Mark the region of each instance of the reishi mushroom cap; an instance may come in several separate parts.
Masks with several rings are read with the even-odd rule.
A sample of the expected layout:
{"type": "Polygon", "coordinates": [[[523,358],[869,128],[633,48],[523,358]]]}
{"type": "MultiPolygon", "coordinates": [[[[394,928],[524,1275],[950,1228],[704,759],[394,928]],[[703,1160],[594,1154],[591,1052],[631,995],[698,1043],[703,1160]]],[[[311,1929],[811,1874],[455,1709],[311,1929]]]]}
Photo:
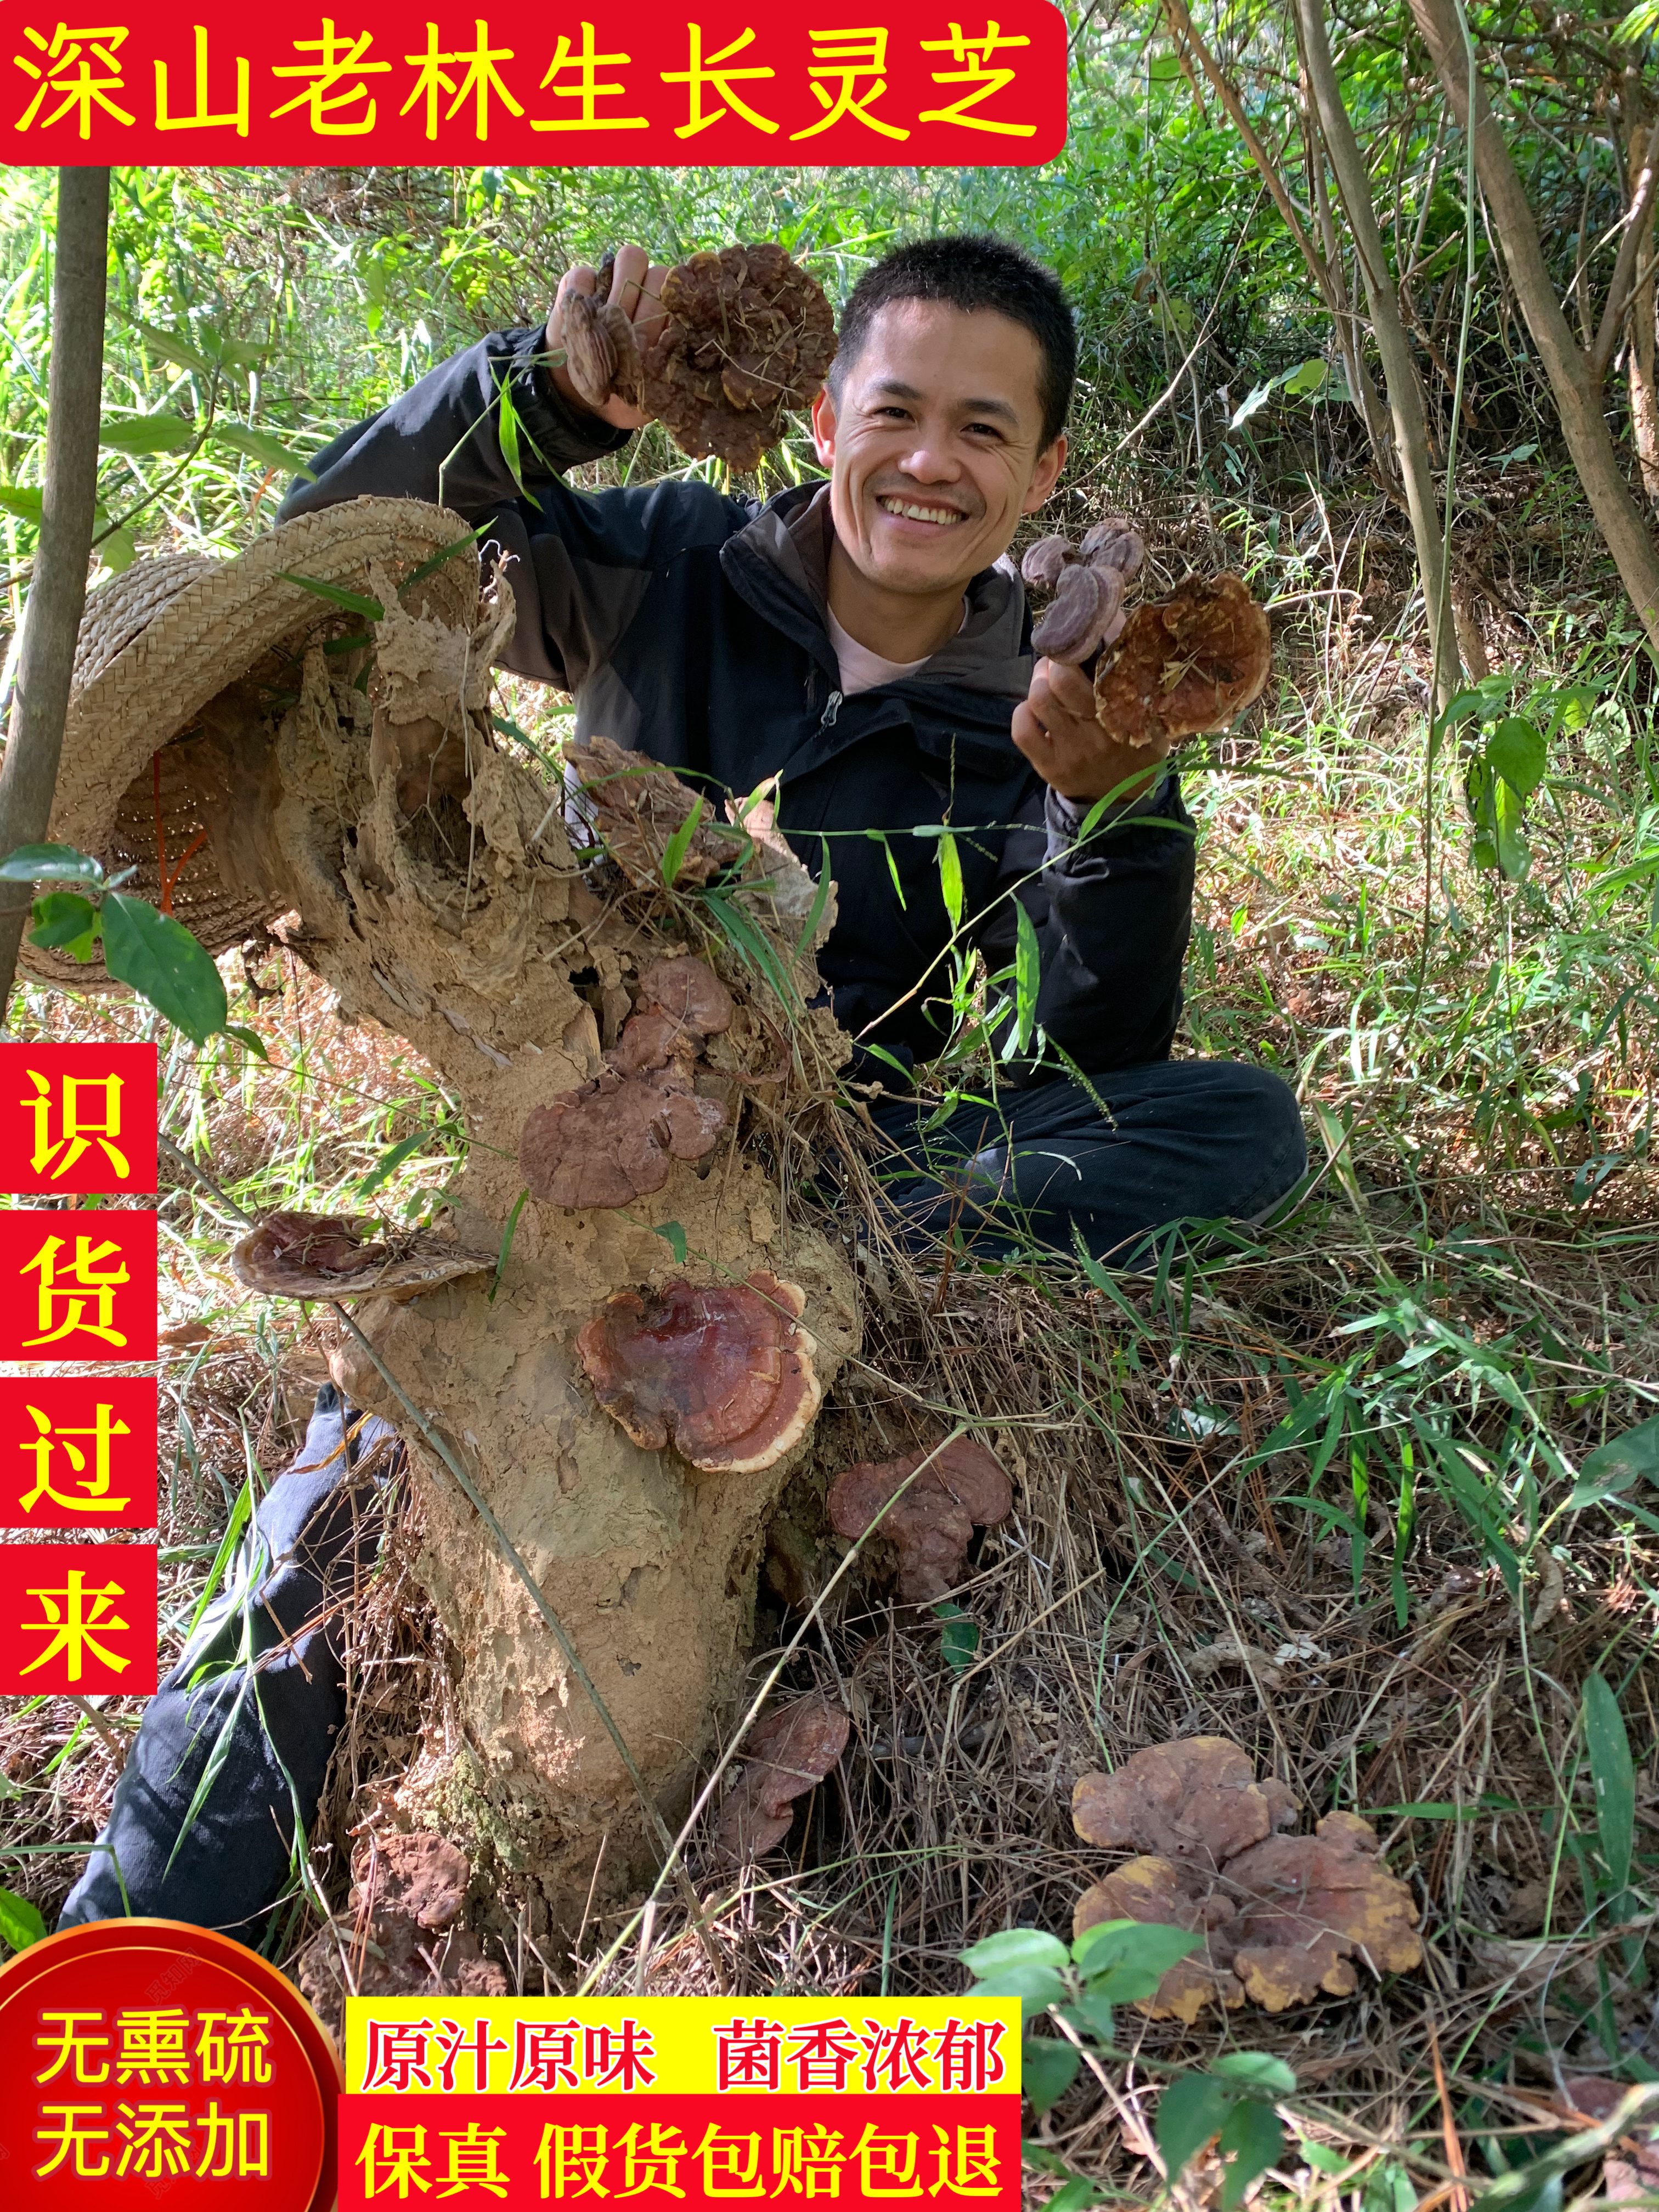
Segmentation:
{"type": "Polygon", "coordinates": [[[495,1267],[495,1256],[456,1245],[428,1231],[417,1231],[368,1243],[351,1219],[286,1210],[272,1212],[237,1242],[229,1254],[230,1271],[243,1286],[262,1294],[313,1299],[378,1294],[404,1300],[446,1281],[495,1267]]]}
{"type": "Polygon", "coordinates": [[[845,1749],[851,1727],[848,1713],[816,1692],[762,1719],[750,1731],[743,1748],[746,1771],[723,1805],[716,1840],[721,1853],[738,1860],[754,1857],[783,1840],[792,1823],[793,1801],[820,1784],[833,1769],[845,1749]]]}
{"type": "Polygon", "coordinates": [[[701,1285],[674,1279],[658,1291],[626,1291],[611,1297],[578,1333],[577,1351],[599,1403],[642,1449],[661,1450],[670,1444],[690,1463],[704,1470],[748,1474],[770,1467],[805,1436],[817,1412],[822,1390],[813,1369],[811,1338],[798,1323],[805,1304],[803,1290],[761,1270],[741,1284],[701,1285]]]}
{"type": "Polygon", "coordinates": [[[904,1602],[927,1603],[941,1599],[962,1577],[975,1526],[998,1526],[1012,1509],[1012,1491],[1008,1477],[989,1449],[969,1437],[958,1437],[936,1450],[922,1449],[883,1462],[863,1462],[842,1471],[831,1485],[827,1501],[830,1524],[843,1539],[855,1540],[879,1522],[879,1534],[892,1541],[897,1558],[897,1595],[904,1602]]]}
{"type": "Polygon", "coordinates": [[[574,1210],[617,1207],[661,1188],[668,1179],[671,1158],[695,1162],[711,1150],[728,1117],[721,1102],[696,1096],[674,1070],[647,1063],[646,1073],[624,1076],[611,1070],[531,1111],[520,1136],[520,1163],[526,1185],[536,1199],[574,1210]]]}
{"type": "Polygon", "coordinates": [[[1237,576],[1224,574],[1212,580],[1188,577],[1166,601],[1144,603],[1134,610],[1112,651],[1101,658],[1095,677],[1096,716],[1102,727],[1122,743],[1139,746],[1164,736],[1172,740],[1225,726],[1260,693],[1271,665],[1271,632],[1267,617],[1237,576]]]}
{"type": "Polygon", "coordinates": [[[1156,1854],[1179,1863],[1212,1869],[1295,1820],[1298,1805],[1289,1790],[1274,1780],[1258,1785],[1249,1756],[1230,1739],[1200,1736],[1142,1749],[1110,1774],[1088,1773],[1079,1778],[1073,1791],[1073,1824],[1078,1835],[1091,1844],[1156,1854]]]}

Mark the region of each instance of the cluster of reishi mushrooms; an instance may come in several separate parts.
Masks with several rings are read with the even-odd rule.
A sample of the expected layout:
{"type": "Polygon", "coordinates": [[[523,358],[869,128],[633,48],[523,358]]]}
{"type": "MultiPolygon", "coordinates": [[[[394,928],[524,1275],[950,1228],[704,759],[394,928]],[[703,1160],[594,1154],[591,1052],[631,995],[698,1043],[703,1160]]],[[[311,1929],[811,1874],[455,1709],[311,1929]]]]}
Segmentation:
{"type": "Polygon", "coordinates": [[[729,1117],[720,1098],[699,1095],[694,1085],[708,1040],[730,1028],[734,1010],[731,996],[707,963],[691,955],[657,960],[641,976],[635,1010],[625,1023],[600,1076],[532,1111],[522,1131],[519,1156],[526,1185],[535,1199],[570,1209],[616,1208],[660,1189],[668,1179],[671,1159],[696,1162],[709,1153],[729,1117]]]}
{"type": "Polygon", "coordinates": [[[738,472],[750,471],[784,434],[787,411],[808,405],[816,396],[837,349],[833,313],[821,288],[778,244],[768,242],[698,253],[667,273],[661,289],[661,315],[641,354],[631,319],[607,298],[611,264],[599,271],[599,295],[568,296],[562,311],[566,366],[580,396],[596,409],[615,396],[660,421],[691,459],[716,454],[738,472]]]}
{"type": "Polygon", "coordinates": [[[1376,1831],[1357,1815],[1337,1812],[1321,1820],[1313,1836],[1290,1835],[1301,1808],[1292,1791],[1276,1779],[1257,1784],[1248,1753],[1227,1738],[1194,1737],[1138,1752],[1115,1772],[1080,1777],[1073,1793],[1073,1824],[1085,1842],[1139,1853],[1084,1893],[1074,1911],[1074,1934],[1103,1922],[1125,1919],[1179,1927],[1200,1936],[1202,1947],[1170,1969],[1139,2008],[1152,2019],[1194,2022],[1207,2007],[1237,2008],[1248,1998],[1269,2012],[1357,1990],[1356,1957],[1381,1974],[1409,1971],[1422,1960],[1416,1908],[1407,1887],[1381,1864],[1376,1831]]]}
{"type": "Polygon", "coordinates": [[[1267,616],[1237,575],[1186,579],[1168,599],[1124,611],[1125,592],[1145,560],[1145,542],[1125,519],[1113,515],[1093,526],[1079,544],[1059,534],[1037,540],[1024,555],[1021,572],[1027,585],[1054,598],[1032,629],[1036,653],[1083,668],[1093,662],[1096,720],[1111,736],[1133,747],[1224,727],[1261,692],[1271,665],[1271,633],[1267,616]]]}

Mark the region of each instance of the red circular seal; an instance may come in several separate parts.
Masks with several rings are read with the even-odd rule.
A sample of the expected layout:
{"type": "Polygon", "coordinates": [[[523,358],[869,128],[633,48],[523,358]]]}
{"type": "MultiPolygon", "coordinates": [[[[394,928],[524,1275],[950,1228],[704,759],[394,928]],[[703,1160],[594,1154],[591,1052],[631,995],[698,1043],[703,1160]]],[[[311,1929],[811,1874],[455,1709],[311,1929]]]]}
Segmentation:
{"type": "Polygon", "coordinates": [[[295,1987],[255,1952],[214,1932],[170,1921],[137,1918],[88,1923],[44,1939],[0,1971],[0,2177],[9,2212],[122,2212],[219,2204],[252,2212],[328,2212],[335,2199],[337,2100],[344,2078],[331,2038],[295,1987]]]}

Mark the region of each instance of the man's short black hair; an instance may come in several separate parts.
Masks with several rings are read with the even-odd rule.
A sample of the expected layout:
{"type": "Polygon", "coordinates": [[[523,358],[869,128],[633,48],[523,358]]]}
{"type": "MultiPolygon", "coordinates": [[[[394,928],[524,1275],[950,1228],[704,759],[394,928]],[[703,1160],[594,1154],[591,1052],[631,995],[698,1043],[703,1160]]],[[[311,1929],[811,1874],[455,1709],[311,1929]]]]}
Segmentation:
{"type": "Polygon", "coordinates": [[[1057,277],[1035,258],[1012,244],[990,234],[957,234],[917,240],[890,252],[859,279],[848,300],[840,321],[839,349],[829,380],[838,397],[846,374],[858,359],[877,313],[891,303],[908,300],[944,302],[964,313],[994,310],[1030,331],[1041,350],[1039,395],[1042,409],[1042,447],[1046,450],[1064,428],[1076,376],[1077,343],[1072,313],[1057,277]]]}

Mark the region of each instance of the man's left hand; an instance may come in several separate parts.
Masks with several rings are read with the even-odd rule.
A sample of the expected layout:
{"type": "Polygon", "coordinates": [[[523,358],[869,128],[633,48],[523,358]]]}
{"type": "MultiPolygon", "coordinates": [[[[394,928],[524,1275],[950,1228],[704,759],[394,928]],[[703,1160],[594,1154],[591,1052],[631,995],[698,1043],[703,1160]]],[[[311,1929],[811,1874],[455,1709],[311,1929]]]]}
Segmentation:
{"type": "Polygon", "coordinates": [[[1037,659],[1028,698],[1015,709],[1012,725],[1012,738],[1045,781],[1069,801],[1087,805],[1111,794],[1127,803],[1143,795],[1158,779],[1171,742],[1166,738],[1132,747],[1110,736],[1096,720],[1093,684],[1089,676],[1072,664],[1045,658],[1037,659]]]}

